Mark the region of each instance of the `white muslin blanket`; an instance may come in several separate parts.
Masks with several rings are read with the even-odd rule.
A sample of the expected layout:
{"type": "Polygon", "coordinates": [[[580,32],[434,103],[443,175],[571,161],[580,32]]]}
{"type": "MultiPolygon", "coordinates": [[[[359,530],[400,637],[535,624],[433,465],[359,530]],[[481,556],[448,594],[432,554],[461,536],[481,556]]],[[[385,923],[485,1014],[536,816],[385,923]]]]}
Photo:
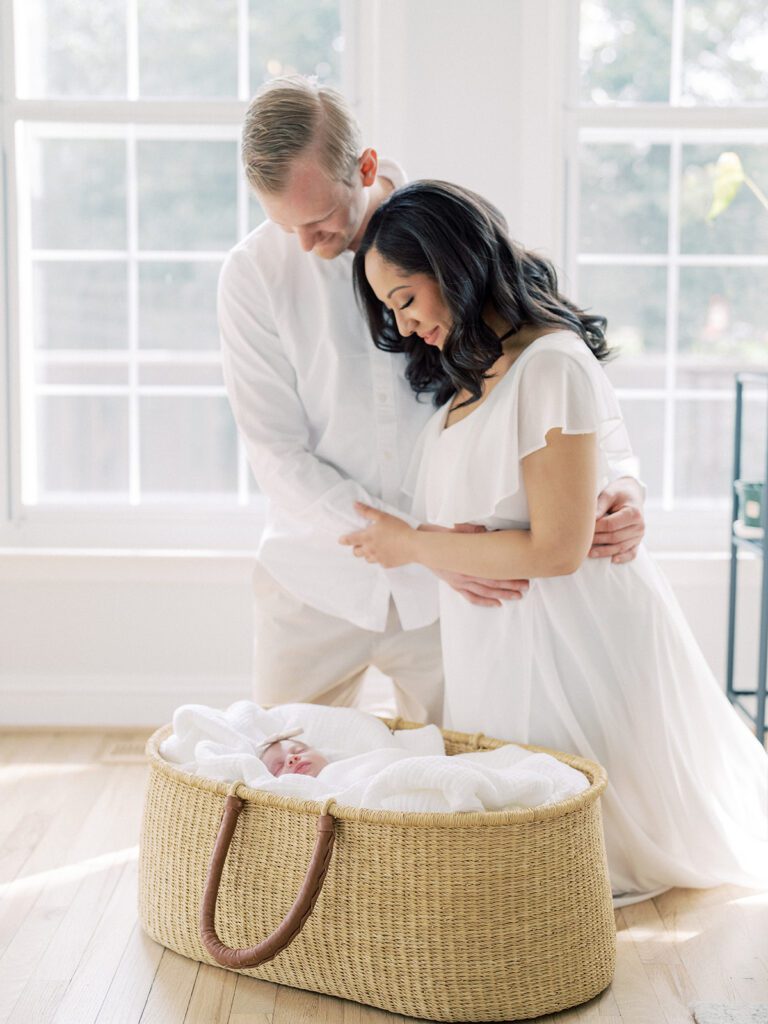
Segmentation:
{"type": "Polygon", "coordinates": [[[540,806],[558,802],[588,789],[587,777],[548,754],[530,752],[510,743],[494,750],[446,757],[442,734],[436,726],[391,732],[381,719],[356,709],[294,703],[266,710],[249,701],[239,701],[224,711],[198,705],[184,705],[174,713],[172,734],[161,744],[161,755],[187,772],[222,781],[244,781],[249,787],[308,800],[334,799],[341,805],[373,809],[426,812],[487,811],[540,806]],[[273,777],[256,752],[265,737],[294,727],[303,729],[298,739],[321,752],[331,762],[315,777],[293,774],[273,777]]]}

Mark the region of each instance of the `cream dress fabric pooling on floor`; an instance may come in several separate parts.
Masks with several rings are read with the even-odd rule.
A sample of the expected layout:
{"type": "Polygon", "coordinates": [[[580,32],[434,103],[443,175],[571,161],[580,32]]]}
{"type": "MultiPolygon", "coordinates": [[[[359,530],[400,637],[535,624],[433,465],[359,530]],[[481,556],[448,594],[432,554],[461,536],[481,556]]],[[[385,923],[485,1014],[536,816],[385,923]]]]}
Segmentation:
{"type": "MultiPolygon", "coordinates": [[[[726,699],[706,662],[663,574],[642,546],[635,561],[617,566],[608,559],[587,559],[573,575],[533,580],[525,599],[495,608],[473,606],[441,581],[440,616],[445,675],[445,727],[573,752],[604,764],[610,781],[601,802],[613,893],[650,893],[672,886],[768,885],[768,755],[726,699]]],[[[530,516],[519,462],[544,445],[547,431],[558,426],[565,433],[596,433],[599,443],[598,494],[609,480],[609,462],[625,457],[630,448],[617,399],[603,370],[584,342],[569,331],[541,336],[523,352],[485,400],[466,417],[445,429],[448,405],[439,409],[423,430],[405,485],[417,517],[447,527],[470,521],[492,529],[526,529],[530,516]]]]}

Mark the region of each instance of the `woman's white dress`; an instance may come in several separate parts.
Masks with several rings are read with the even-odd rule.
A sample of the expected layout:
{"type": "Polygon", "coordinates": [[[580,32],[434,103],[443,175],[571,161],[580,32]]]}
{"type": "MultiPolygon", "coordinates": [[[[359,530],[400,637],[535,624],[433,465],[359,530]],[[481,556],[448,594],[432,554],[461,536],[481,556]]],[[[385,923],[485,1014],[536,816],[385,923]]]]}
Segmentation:
{"type": "MultiPolygon", "coordinates": [[[[534,579],[526,598],[494,608],[473,606],[441,581],[440,614],[446,685],[445,727],[575,752],[602,763],[610,782],[601,802],[613,893],[652,893],[671,886],[707,887],[723,883],[768,887],[768,755],[730,704],[707,665],[665,577],[642,546],[635,561],[615,566],[608,558],[589,559],[571,576],[534,579]]],[[[568,331],[540,337],[524,351],[483,402],[465,418],[444,429],[448,406],[440,408],[424,429],[405,483],[416,516],[444,527],[471,521],[491,529],[526,529],[530,516],[519,462],[544,445],[547,431],[558,426],[566,433],[597,433],[600,464],[597,494],[611,478],[610,466],[632,454],[618,403],[604,370],[583,341],[568,331]]]]}

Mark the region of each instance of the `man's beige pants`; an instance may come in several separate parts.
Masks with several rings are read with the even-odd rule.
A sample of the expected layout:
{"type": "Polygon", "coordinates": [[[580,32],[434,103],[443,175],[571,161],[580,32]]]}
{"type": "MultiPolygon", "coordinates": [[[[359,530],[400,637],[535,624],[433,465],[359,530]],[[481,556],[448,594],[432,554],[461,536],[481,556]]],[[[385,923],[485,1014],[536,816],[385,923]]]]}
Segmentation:
{"type": "Polygon", "coordinates": [[[438,623],[413,630],[403,630],[392,601],[384,633],[365,630],[343,619],[323,613],[303,603],[278,584],[261,565],[257,565],[253,575],[255,628],[253,671],[253,697],[260,705],[298,702],[348,706],[355,705],[366,669],[373,665],[393,681],[398,715],[412,721],[442,724],[443,672],[438,623]]]}

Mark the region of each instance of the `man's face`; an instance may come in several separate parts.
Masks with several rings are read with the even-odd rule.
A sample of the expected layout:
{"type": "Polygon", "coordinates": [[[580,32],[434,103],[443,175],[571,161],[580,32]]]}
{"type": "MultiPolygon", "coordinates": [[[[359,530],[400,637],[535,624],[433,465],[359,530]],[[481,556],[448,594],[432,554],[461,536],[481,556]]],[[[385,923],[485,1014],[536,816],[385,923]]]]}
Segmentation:
{"type": "Polygon", "coordinates": [[[286,188],[280,193],[257,192],[257,197],[267,217],[288,232],[296,234],[303,249],[325,259],[333,259],[358,242],[367,206],[366,196],[361,179],[356,179],[353,185],[332,181],[322,168],[316,155],[308,154],[297,159],[291,169],[286,188]]]}

